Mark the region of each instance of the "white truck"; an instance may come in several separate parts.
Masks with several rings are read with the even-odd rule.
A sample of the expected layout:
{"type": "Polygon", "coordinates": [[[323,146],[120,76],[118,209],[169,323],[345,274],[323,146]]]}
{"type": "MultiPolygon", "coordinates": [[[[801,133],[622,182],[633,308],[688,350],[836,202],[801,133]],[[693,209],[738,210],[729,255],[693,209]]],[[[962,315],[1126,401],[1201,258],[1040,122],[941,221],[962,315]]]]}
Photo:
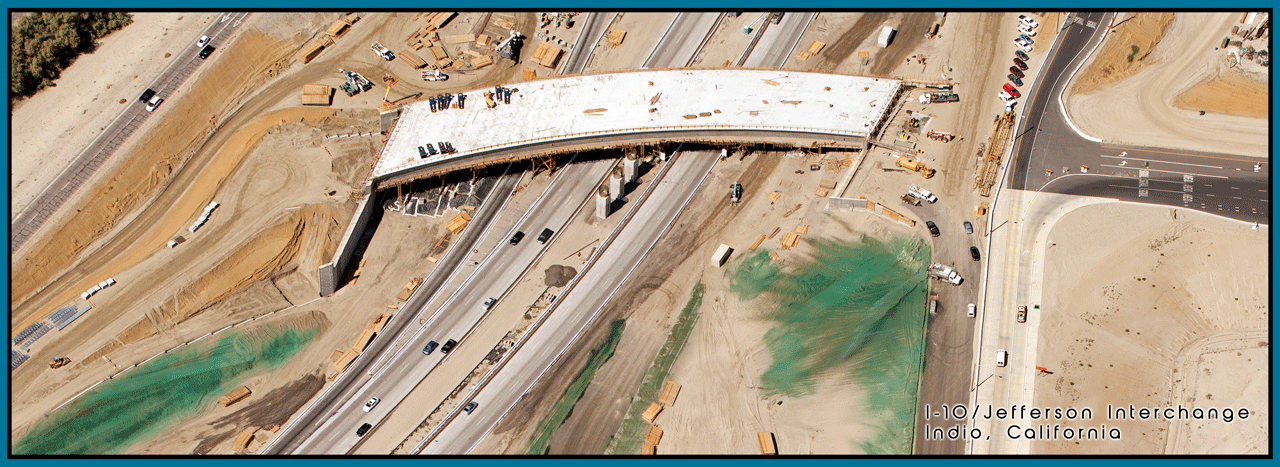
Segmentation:
{"type": "Polygon", "coordinates": [[[891,42],[896,32],[894,28],[890,26],[884,26],[882,29],[878,39],[878,44],[883,48],[887,48],[891,42]]]}
{"type": "Polygon", "coordinates": [[[934,263],[929,266],[928,271],[929,275],[935,279],[947,281],[954,285],[959,285],[963,282],[963,278],[955,271],[951,267],[938,263],[934,263]]]}
{"type": "Polygon", "coordinates": [[[385,60],[390,61],[395,58],[394,54],[388,49],[377,42],[374,42],[371,47],[375,52],[377,54],[385,60]]]}
{"type": "Polygon", "coordinates": [[[935,203],[938,199],[934,194],[916,185],[910,185],[908,192],[909,195],[930,203],[935,203]]]}

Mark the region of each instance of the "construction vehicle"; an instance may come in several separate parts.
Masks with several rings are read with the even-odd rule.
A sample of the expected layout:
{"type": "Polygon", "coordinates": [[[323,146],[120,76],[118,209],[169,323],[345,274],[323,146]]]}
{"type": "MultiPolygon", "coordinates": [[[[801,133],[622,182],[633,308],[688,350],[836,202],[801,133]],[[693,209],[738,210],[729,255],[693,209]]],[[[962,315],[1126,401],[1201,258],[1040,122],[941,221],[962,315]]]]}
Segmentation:
{"type": "Polygon", "coordinates": [[[395,58],[394,54],[388,49],[377,42],[374,42],[371,47],[375,52],[385,60],[390,61],[395,58]]]}
{"type": "Polygon", "coordinates": [[[484,96],[485,96],[486,104],[488,108],[495,108],[497,105],[493,98],[493,92],[489,91],[485,91],[484,96]]]}
{"type": "Polygon", "coordinates": [[[356,95],[359,91],[354,87],[348,83],[341,83],[340,87],[349,97],[356,95]]]}
{"type": "Polygon", "coordinates": [[[909,194],[903,194],[901,197],[902,201],[907,204],[917,206],[921,206],[921,200],[912,196],[909,194]]]}
{"type": "Polygon", "coordinates": [[[740,183],[735,181],[730,187],[730,191],[731,203],[738,203],[740,200],[743,192],[743,188],[740,183]]]}
{"type": "Polygon", "coordinates": [[[506,39],[497,45],[495,48],[499,53],[501,57],[518,61],[519,54],[519,50],[522,44],[523,35],[513,30],[511,32],[511,36],[506,39]]]}
{"type": "Polygon", "coordinates": [[[897,165],[912,171],[920,173],[924,178],[928,179],[934,176],[936,171],[930,167],[926,166],[919,161],[906,157],[899,157],[897,161],[897,165]]]}
{"type": "Polygon", "coordinates": [[[931,92],[925,93],[920,96],[920,103],[925,104],[936,103],[959,102],[959,95],[950,90],[946,91],[940,92],[931,92]]]}
{"type": "Polygon", "coordinates": [[[954,139],[954,135],[947,132],[940,132],[935,130],[931,130],[927,133],[927,137],[938,141],[945,142],[949,142],[954,139]]]}
{"type": "Polygon", "coordinates": [[[930,203],[934,203],[938,200],[937,196],[927,190],[915,185],[911,185],[908,190],[908,195],[915,197],[919,199],[930,203]]]}
{"type": "Polygon", "coordinates": [[[435,69],[431,71],[422,71],[422,79],[425,81],[444,81],[448,80],[449,76],[438,69],[435,69]]]}
{"type": "Polygon", "coordinates": [[[346,76],[347,81],[351,86],[359,91],[367,91],[372,89],[373,85],[371,81],[356,72],[341,69],[338,71],[346,76]]]}
{"type": "Polygon", "coordinates": [[[954,270],[950,267],[939,263],[934,263],[929,266],[927,271],[932,278],[949,282],[954,285],[960,285],[963,281],[962,277],[954,270]]]}
{"type": "Polygon", "coordinates": [[[60,368],[69,364],[71,361],[70,359],[65,357],[55,356],[53,360],[49,362],[49,367],[52,369],[60,368]]]}

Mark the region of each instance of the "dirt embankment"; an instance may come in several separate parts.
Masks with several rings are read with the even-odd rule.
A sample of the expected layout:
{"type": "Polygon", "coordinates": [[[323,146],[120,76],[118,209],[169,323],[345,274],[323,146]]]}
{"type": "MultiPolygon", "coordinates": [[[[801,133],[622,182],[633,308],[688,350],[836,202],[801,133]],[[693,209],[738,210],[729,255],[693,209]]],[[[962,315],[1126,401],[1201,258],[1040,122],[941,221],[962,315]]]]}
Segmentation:
{"type": "Polygon", "coordinates": [[[1218,75],[1197,84],[1174,98],[1173,107],[1190,110],[1204,110],[1210,112],[1258,118],[1266,118],[1270,113],[1268,83],[1247,77],[1233,70],[1219,70],[1218,75]]]}
{"type": "Polygon", "coordinates": [[[1172,26],[1175,18],[1175,13],[1136,13],[1123,15],[1115,20],[1116,26],[1099,50],[1092,64],[1084,69],[1074,80],[1070,92],[1074,94],[1086,94],[1103,88],[1133,75],[1146,65],[1153,64],[1147,58],[1161,41],[1172,26]]]}

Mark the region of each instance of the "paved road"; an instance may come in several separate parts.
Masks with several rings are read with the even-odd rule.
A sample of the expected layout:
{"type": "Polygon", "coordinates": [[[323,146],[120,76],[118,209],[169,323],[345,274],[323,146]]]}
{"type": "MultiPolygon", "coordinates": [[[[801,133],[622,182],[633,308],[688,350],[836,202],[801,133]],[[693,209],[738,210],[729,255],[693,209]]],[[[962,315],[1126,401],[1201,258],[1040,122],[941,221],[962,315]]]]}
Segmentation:
{"type": "Polygon", "coordinates": [[[595,48],[606,32],[609,25],[617,17],[617,13],[591,12],[580,22],[581,26],[578,38],[565,61],[565,65],[561,70],[560,74],[568,74],[581,73],[589,61],[595,48]]]}
{"type": "MultiPolygon", "coordinates": [[[[145,103],[135,100],[123,109],[120,115],[65,169],[27,206],[13,218],[11,225],[11,251],[18,251],[34,233],[101,167],[128,138],[154,114],[163,112],[166,108],[163,104],[154,112],[145,112],[145,103]]],[[[192,46],[182,49],[167,68],[146,87],[157,91],[157,96],[168,100],[174,90],[180,87],[205,61],[198,58],[195,43],[198,37],[189,38],[192,46]]],[[[211,45],[218,47],[249,17],[250,13],[228,13],[221,16],[201,33],[211,38],[211,45]]],[[[139,88],[137,94],[142,95],[144,88],[139,88]]]]}
{"type": "Polygon", "coordinates": [[[510,196],[520,177],[515,174],[508,174],[501,177],[468,226],[453,243],[436,267],[401,309],[416,312],[396,314],[375,340],[325,392],[274,438],[262,454],[283,454],[296,452],[302,442],[313,434],[313,430],[320,424],[321,417],[331,417],[335,413],[333,407],[340,401],[351,399],[354,391],[368,382],[368,372],[382,353],[390,347],[394,340],[383,336],[399,336],[415,321],[419,319],[425,306],[440,288],[451,276],[493,219],[499,212],[505,200],[510,196]]]}
{"type": "Polygon", "coordinates": [[[1059,43],[1031,93],[1032,99],[1020,123],[1021,135],[1014,148],[1015,164],[1008,187],[1017,189],[1109,198],[1193,209],[1251,222],[1269,223],[1269,163],[1255,171],[1256,159],[1236,155],[1110,144],[1081,136],[1065,118],[1061,96],[1072,75],[1104,35],[1105,27],[1113,21],[1114,13],[1091,12],[1071,17],[1058,39],[1059,43]]]}
{"type": "MultiPolygon", "coordinates": [[[[550,189],[531,208],[516,228],[529,234],[516,246],[500,243],[440,309],[431,314],[424,325],[411,336],[387,362],[376,369],[373,376],[342,399],[335,401],[338,405],[314,422],[319,424],[314,433],[293,452],[299,454],[346,454],[361,440],[354,432],[362,423],[379,424],[448,355],[438,350],[426,357],[420,353],[429,340],[442,344],[449,339],[457,340],[459,348],[467,345],[466,337],[488,312],[480,306],[489,296],[501,299],[508,289],[542,253],[545,246],[535,239],[544,227],[558,231],[565,225],[584,199],[602,178],[611,164],[611,160],[567,165],[550,189]],[[367,413],[363,411],[363,404],[373,396],[382,400],[373,410],[367,413]]],[[[382,352],[366,350],[365,354],[380,357],[382,352]]],[[[508,238],[512,232],[502,232],[501,237],[508,238]]],[[[400,331],[396,330],[385,334],[398,335],[400,331]]]]}
{"type": "Polygon", "coordinates": [[[677,15],[651,54],[640,68],[675,68],[687,66],[705,42],[706,38],[712,33],[722,13],[710,12],[690,12],[677,15]]]}
{"type": "Polygon", "coordinates": [[[778,24],[768,23],[767,16],[764,21],[767,25],[745,59],[740,61],[739,66],[746,67],[771,68],[780,68],[792,54],[797,45],[799,39],[813,19],[817,16],[817,13],[787,12],[778,24]]]}
{"type": "Polygon", "coordinates": [[[468,454],[487,434],[521,399],[595,318],[634,269],[647,255],[699,188],[718,159],[716,151],[679,154],[660,174],[649,195],[643,199],[588,269],[579,274],[580,280],[559,298],[543,326],[544,331],[534,334],[505,365],[488,384],[475,391],[469,400],[479,402],[479,407],[470,415],[459,415],[435,436],[421,453],[426,454],[468,454]]]}

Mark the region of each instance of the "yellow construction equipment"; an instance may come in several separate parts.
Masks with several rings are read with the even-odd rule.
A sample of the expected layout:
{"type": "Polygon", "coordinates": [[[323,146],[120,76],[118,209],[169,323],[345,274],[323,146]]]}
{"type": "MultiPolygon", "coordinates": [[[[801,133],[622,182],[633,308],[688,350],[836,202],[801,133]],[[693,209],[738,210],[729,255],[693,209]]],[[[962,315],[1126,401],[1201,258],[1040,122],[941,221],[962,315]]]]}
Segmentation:
{"type": "Polygon", "coordinates": [[[926,179],[932,178],[935,174],[935,170],[925,165],[917,160],[906,157],[899,157],[897,161],[898,166],[920,173],[926,179]]]}
{"type": "Polygon", "coordinates": [[[54,369],[59,368],[71,363],[70,359],[65,357],[55,356],[53,360],[49,362],[49,367],[54,369]]]}

